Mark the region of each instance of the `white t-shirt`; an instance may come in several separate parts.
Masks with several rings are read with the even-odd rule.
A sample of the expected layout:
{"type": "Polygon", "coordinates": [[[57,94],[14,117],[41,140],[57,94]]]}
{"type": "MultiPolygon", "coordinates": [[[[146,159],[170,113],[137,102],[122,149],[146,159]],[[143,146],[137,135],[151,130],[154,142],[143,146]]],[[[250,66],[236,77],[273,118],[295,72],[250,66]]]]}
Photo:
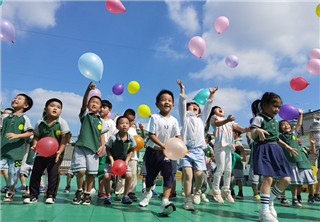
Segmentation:
{"type": "MultiPolygon", "coordinates": [[[[155,114],[153,114],[149,120],[148,125],[146,130],[150,133],[155,134],[155,136],[159,139],[161,143],[165,144],[166,141],[170,138],[172,138],[180,135],[179,125],[177,120],[174,116],[166,117],[163,116],[159,113],[155,114]]],[[[147,141],[147,145],[151,147],[158,146],[151,140],[147,141]]]]}
{"type": "Polygon", "coordinates": [[[107,131],[104,135],[105,135],[105,142],[107,142],[111,136],[115,135],[118,131],[116,127],[116,122],[115,124],[114,120],[110,119],[106,121],[104,120],[103,120],[105,127],[106,125],[107,131]]]}
{"type": "MultiPolygon", "coordinates": [[[[128,130],[128,133],[133,136],[136,135],[138,135],[136,131],[137,130],[132,127],[131,126],[128,130]]],[[[137,152],[135,151],[134,151],[132,156],[131,159],[132,160],[138,160],[137,152]]]]}

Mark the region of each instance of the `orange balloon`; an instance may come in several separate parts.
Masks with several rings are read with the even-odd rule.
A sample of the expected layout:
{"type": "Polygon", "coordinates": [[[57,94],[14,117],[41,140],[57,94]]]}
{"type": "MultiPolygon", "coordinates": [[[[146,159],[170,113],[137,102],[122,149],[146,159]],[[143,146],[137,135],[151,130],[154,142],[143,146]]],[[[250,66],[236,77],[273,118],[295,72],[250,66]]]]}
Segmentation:
{"type": "Polygon", "coordinates": [[[135,135],[133,136],[137,145],[137,146],[134,150],[134,151],[138,151],[141,150],[144,146],[144,141],[142,137],[138,135],[135,135]]]}

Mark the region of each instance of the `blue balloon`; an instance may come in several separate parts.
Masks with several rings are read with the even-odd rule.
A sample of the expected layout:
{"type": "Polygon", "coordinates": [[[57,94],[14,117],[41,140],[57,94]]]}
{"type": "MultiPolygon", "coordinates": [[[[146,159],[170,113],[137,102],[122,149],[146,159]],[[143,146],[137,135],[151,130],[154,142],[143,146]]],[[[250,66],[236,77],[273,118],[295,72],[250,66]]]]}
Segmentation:
{"type": "Polygon", "coordinates": [[[198,93],[194,98],[193,100],[194,100],[198,103],[202,105],[205,105],[206,101],[210,94],[209,90],[207,89],[203,89],[205,90],[202,90],[199,92],[198,93]]]}
{"type": "Polygon", "coordinates": [[[93,53],[89,53],[91,52],[87,53],[86,53],[81,56],[78,61],[78,68],[82,75],[89,79],[96,81],[100,81],[102,77],[103,71],[103,63],[99,56],[93,53]]]}

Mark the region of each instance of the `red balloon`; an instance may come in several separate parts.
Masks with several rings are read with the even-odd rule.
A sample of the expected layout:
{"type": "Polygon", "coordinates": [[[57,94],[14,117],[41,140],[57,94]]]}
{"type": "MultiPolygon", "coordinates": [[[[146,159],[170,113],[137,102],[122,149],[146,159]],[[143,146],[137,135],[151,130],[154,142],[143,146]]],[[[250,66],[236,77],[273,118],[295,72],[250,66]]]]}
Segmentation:
{"type": "Polygon", "coordinates": [[[122,13],[126,11],[125,7],[123,5],[120,0],[106,0],[106,7],[110,12],[115,13],[122,13]]]}
{"type": "Polygon", "coordinates": [[[126,171],[127,170],[127,166],[125,162],[125,161],[119,159],[115,161],[114,160],[113,166],[111,168],[111,172],[116,175],[119,176],[123,175],[126,171]]]}
{"type": "Polygon", "coordinates": [[[39,154],[40,155],[44,157],[48,157],[54,155],[57,151],[59,147],[59,143],[58,142],[55,138],[51,137],[45,137],[41,139],[40,139],[36,145],[36,150],[39,154]]]}
{"type": "Polygon", "coordinates": [[[294,77],[290,82],[290,86],[293,90],[298,91],[300,91],[306,88],[309,84],[303,77],[294,77]]]}

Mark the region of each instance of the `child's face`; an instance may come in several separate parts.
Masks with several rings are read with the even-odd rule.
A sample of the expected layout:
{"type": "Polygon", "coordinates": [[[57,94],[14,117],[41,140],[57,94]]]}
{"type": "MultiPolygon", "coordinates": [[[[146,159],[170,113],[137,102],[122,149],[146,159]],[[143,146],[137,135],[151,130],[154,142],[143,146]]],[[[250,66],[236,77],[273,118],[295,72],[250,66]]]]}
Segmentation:
{"type": "Polygon", "coordinates": [[[101,101],[97,98],[91,98],[87,106],[87,107],[89,110],[90,111],[96,114],[101,111],[101,101]]]}
{"type": "Polygon", "coordinates": [[[217,108],[215,108],[214,113],[216,116],[223,117],[225,116],[224,111],[219,107],[217,108]]]}
{"type": "Polygon", "coordinates": [[[51,102],[48,106],[44,108],[44,110],[46,114],[47,118],[48,117],[58,118],[60,116],[62,108],[60,103],[58,102],[51,102]]]}
{"type": "Polygon", "coordinates": [[[117,128],[120,132],[122,132],[126,133],[128,130],[130,126],[129,125],[129,120],[126,118],[122,118],[118,121],[117,128]]]}
{"type": "Polygon", "coordinates": [[[281,131],[286,132],[291,132],[292,129],[290,124],[288,122],[284,121],[285,122],[281,122],[280,127],[281,131]]]}
{"type": "Polygon", "coordinates": [[[195,104],[190,104],[187,108],[188,111],[193,111],[197,116],[199,113],[199,107],[195,104]]]}
{"type": "Polygon", "coordinates": [[[110,111],[109,107],[105,106],[104,105],[101,109],[100,113],[99,113],[102,118],[104,118],[108,115],[111,110],[110,111]]]}
{"type": "Polygon", "coordinates": [[[24,96],[20,95],[18,95],[12,100],[11,105],[14,110],[21,109],[29,108],[28,107],[27,103],[26,105],[26,100],[24,96]]]}
{"type": "Polygon", "coordinates": [[[133,127],[134,124],[133,123],[135,120],[135,115],[128,114],[127,116],[126,114],[126,116],[129,121],[129,126],[132,127],[133,127]]]}
{"type": "Polygon", "coordinates": [[[160,113],[167,114],[168,114],[173,107],[174,106],[172,96],[166,93],[164,94],[162,94],[160,98],[159,102],[156,103],[156,106],[159,108],[160,112],[160,113]]]}
{"type": "Polygon", "coordinates": [[[272,102],[274,103],[268,104],[264,104],[262,107],[262,112],[267,115],[271,117],[273,117],[278,114],[281,104],[282,103],[280,99],[278,98],[277,98],[272,102]]]}

